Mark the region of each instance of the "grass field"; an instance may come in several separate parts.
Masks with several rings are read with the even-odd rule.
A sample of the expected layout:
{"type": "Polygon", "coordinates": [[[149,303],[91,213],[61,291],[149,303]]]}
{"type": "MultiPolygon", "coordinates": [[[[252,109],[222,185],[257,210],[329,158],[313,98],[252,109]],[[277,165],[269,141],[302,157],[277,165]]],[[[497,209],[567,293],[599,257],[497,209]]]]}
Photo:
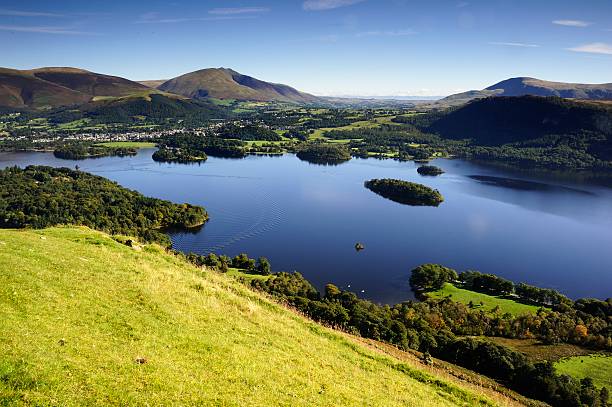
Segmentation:
{"type": "Polygon", "coordinates": [[[152,148],[156,146],[156,143],[146,142],[103,142],[105,143],[100,143],[98,144],[103,146],[110,147],[114,147],[135,148],[152,148]]]}
{"type": "Polygon", "coordinates": [[[481,308],[490,311],[498,305],[502,313],[510,313],[514,315],[518,315],[526,313],[535,313],[540,307],[519,303],[509,299],[501,298],[456,287],[450,283],[446,283],[442,289],[426,294],[433,298],[443,298],[450,295],[453,300],[463,303],[467,305],[471,300],[475,308],[481,308]],[[479,305],[482,301],[483,305],[479,305]]]}
{"type": "Polygon", "coordinates": [[[101,233],[84,228],[53,228],[40,231],[0,230],[0,396],[0,405],[177,405],[270,406],[275,405],[320,406],[438,406],[491,404],[483,397],[452,382],[440,379],[408,364],[350,340],[347,336],[316,324],[251,291],[231,277],[196,268],[152,245],[128,247],[101,233]]]}
{"type": "Polygon", "coordinates": [[[337,130],[339,131],[352,130],[362,128],[374,128],[379,127],[383,124],[396,124],[390,121],[396,116],[383,116],[364,121],[358,121],[354,122],[349,125],[345,126],[330,128],[320,128],[315,130],[309,137],[309,139],[318,139],[323,137],[323,133],[327,131],[337,130]]]}
{"type": "Polygon", "coordinates": [[[554,364],[558,372],[578,378],[591,377],[596,387],[607,387],[608,391],[612,389],[612,355],[589,355],[587,356],[578,356],[564,359],[554,364]]]}

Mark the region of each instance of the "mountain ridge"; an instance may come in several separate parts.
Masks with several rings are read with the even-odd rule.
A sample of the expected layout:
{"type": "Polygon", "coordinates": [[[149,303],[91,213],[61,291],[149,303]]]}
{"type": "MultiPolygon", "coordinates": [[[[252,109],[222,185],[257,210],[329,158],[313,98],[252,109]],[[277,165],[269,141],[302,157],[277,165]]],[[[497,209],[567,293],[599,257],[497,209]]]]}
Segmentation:
{"type": "Polygon", "coordinates": [[[530,77],[513,77],[499,82],[484,89],[480,90],[472,90],[451,95],[438,101],[437,104],[442,105],[456,105],[465,103],[471,100],[494,96],[507,96],[511,97],[526,96],[540,96],[544,97],[551,96],[573,99],[596,100],[612,100],[612,83],[594,84],[572,83],[548,81],[530,77]]]}

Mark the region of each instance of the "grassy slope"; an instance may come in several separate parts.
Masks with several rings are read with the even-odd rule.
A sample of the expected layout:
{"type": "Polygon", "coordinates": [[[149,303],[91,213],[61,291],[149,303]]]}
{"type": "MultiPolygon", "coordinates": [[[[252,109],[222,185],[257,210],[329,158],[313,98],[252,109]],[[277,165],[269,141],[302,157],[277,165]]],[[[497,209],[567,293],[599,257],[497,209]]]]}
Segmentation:
{"type": "Polygon", "coordinates": [[[500,308],[502,313],[510,313],[514,315],[518,315],[526,313],[535,313],[540,308],[536,306],[519,303],[512,300],[493,296],[464,289],[458,288],[447,282],[442,289],[426,294],[433,298],[443,298],[451,294],[453,300],[467,304],[472,301],[475,307],[480,307],[481,300],[484,304],[483,308],[489,311],[498,305],[500,308]]]}
{"type": "Polygon", "coordinates": [[[608,355],[591,355],[587,356],[578,356],[564,359],[554,364],[559,373],[563,373],[577,378],[592,377],[594,384],[598,387],[606,386],[609,390],[612,389],[612,356],[608,355]]]}
{"type": "Polygon", "coordinates": [[[129,248],[101,233],[82,228],[53,228],[41,231],[0,230],[0,356],[0,405],[19,400],[27,404],[79,405],[96,403],[166,405],[180,401],[182,405],[416,405],[474,405],[483,401],[471,393],[355,343],[341,334],[317,325],[250,291],[229,277],[197,269],[153,246],[129,248]],[[134,363],[137,357],[147,358],[146,364],[134,363]]]}

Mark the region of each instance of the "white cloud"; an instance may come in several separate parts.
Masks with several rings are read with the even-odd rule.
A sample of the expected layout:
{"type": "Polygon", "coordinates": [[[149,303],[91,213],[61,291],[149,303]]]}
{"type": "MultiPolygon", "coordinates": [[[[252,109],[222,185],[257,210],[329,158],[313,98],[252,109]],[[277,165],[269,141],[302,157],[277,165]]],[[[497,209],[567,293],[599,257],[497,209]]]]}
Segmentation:
{"type": "Polygon", "coordinates": [[[612,45],[600,42],[585,44],[577,47],[569,48],[569,50],[576,52],[588,53],[601,54],[612,55],[612,45]]]}
{"type": "Polygon", "coordinates": [[[364,1],[366,0],[307,0],[303,2],[303,10],[314,11],[328,10],[353,5],[364,1]]]}
{"type": "Polygon", "coordinates": [[[227,14],[219,13],[217,15],[206,17],[175,17],[165,18],[158,12],[148,12],[141,15],[139,19],[135,23],[144,24],[167,24],[188,22],[207,21],[241,20],[257,18],[257,15],[242,15],[239,13],[225,13],[227,14]]]}
{"type": "Polygon", "coordinates": [[[269,11],[269,8],[259,7],[244,7],[240,8],[217,8],[213,9],[208,12],[209,14],[218,15],[230,15],[249,14],[264,13],[269,11]]]}
{"type": "Polygon", "coordinates": [[[514,42],[490,42],[487,44],[494,45],[505,46],[514,47],[535,48],[540,47],[539,45],[535,44],[522,43],[514,42]]]}
{"type": "Polygon", "coordinates": [[[573,27],[587,27],[589,26],[593,23],[580,20],[555,20],[551,23],[558,25],[573,27]]]}
{"type": "Polygon", "coordinates": [[[404,30],[393,30],[379,31],[381,30],[362,32],[355,34],[356,37],[361,37],[384,36],[391,37],[406,36],[416,34],[416,32],[410,29],[404,30]]]}
{"type": "Polygon", "coordinates": [[[0,9],[0,15],[5,16],[28,17],[63,17],[63,15],[59,14],[44,12],[24,11],[18,10],[14,10],[0,9]]]}
{"type": "Polygon", "coordinates": [[[97,33],[79,31],[76,31],[70,28],[66,27],[52,27],[30,26],[0,25],[0,31],[24,32],[33,33],[49,34],[68,35],[100,35],[97,33]]]}

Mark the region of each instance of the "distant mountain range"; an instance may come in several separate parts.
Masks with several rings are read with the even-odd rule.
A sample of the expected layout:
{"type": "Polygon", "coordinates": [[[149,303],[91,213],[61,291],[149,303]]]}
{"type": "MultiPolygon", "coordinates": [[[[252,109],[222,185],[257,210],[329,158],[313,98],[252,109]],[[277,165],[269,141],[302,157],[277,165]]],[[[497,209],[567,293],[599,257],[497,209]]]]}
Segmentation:
{"type": "Polygon", "coordinates": [[[509,96],[513,97],[529,95],[534,96],[555,96],[565,98],[592,100],[612,100],[612,83],[600,84],[582,84],[555,82],[526,77],[519,77],[505,80],[481,90],[474,90],[451,95],[438,101],[437,104],[445,106],[462,104],[472,100],[477,99],[494,96],[509,96]]]}
{"type": "Polygon", "coordinates": [[[214,98],[219,99],[231,99],[243,101],[269,101],[310,104],[327,102],[315,96],[301,92],[286,85],[265,82],[229,69],[221,68],[203,69],[168,80],[156,80],[137,82],[118,77],[95,73],[76,68],[64,67],[51,67],[29,70],[20,70],[0,68],[0,107],[28,109],[53,108],[71,105],[80,105],[104,99],[146,96],[152,93],[173,94],[197,100],[214,98]]]}
{"type": "MultiPolygon", "coordinates": [[[[246,101],[279,102],[328,106],[355,106],[374,107],[391,103],[375,99],[319,97],[299,91],[287,85],[267,82],[224,68],[208,68],[185,74],[169,80],[150,80],[137,82],[115,76],[106,75],[69,67],[48,67],[29,70],[20,70],[0,68],[0,107],[18,109],[44,109],[71,106],[91,105],[101,101],[107,104],[116,97],[118,103],[139,99],[149,102],[154,94],[166,99],[164,104],[170,104],[181,99],[207,101],[211,99],[246,101]]],[[[482,90],[476,90],[452,95],[435,102],[396,100],[392,104],[403,107],[424,102],[427,106],[442,108],[464,104],[472,100],[495,96],[556,96],[564,98],[595,100],[612,100],[612,84],[575,84],[545,81],[532,78],[511,78],[482,90]]]]}

